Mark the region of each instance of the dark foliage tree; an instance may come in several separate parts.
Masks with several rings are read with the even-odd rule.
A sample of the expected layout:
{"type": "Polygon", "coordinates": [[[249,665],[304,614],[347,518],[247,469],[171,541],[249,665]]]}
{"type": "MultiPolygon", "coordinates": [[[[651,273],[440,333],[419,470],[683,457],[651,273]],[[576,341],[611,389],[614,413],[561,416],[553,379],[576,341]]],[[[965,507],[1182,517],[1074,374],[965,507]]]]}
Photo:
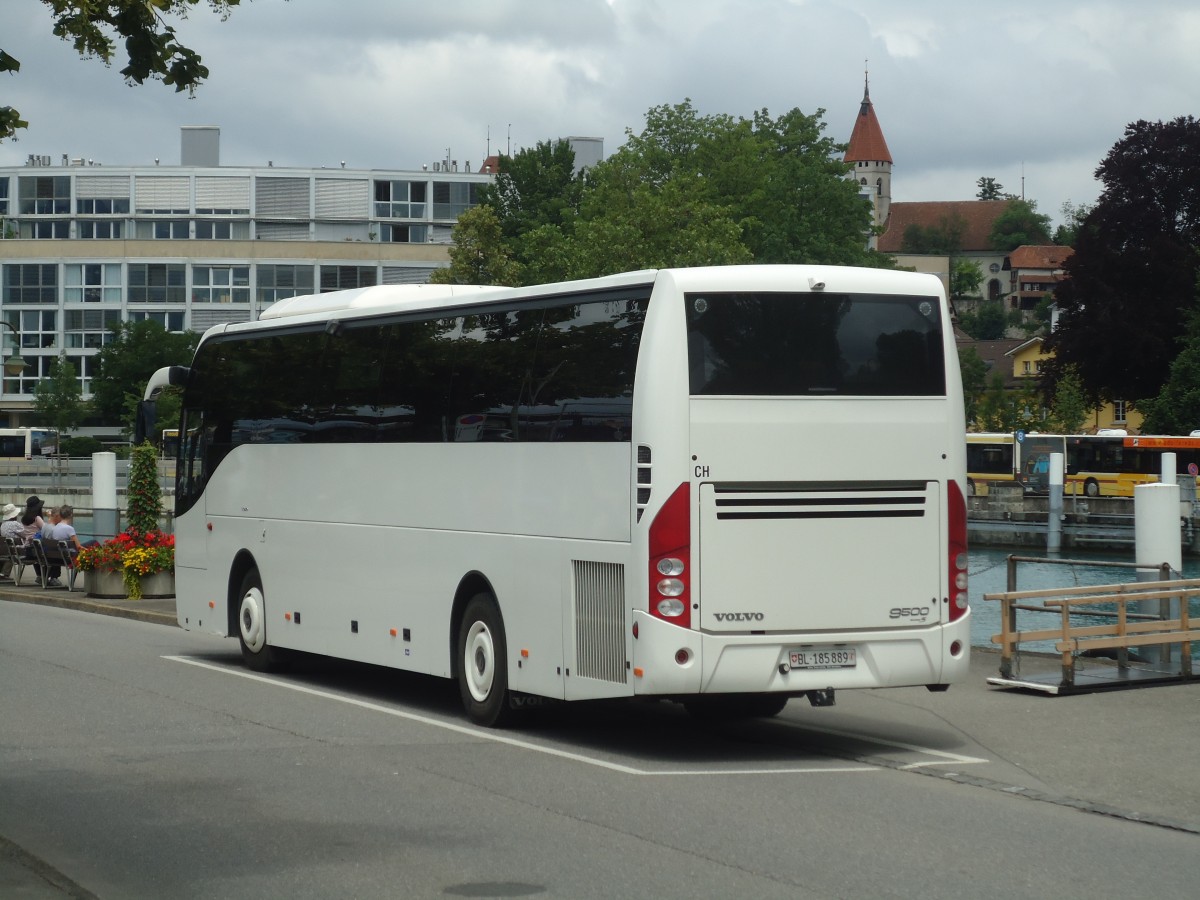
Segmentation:
{"type": "Polygon", "coordinates": [[[1045,245],[1050,243],[1050,218],[1036,211],[1036,202],[1017,199],[1010,199],[1004,211],[995,220],[988,239],[996,250],[1008,252],[1022,245],[1045,245]]]}
{"type": "Polygon", "coordinates": [[[1181,343],[1182,348],[1171,364],[1166,382],[1155,398],[1138,401],[1137,407],[1145,416],[1143,431],[1147,433],[1185,435],[1200,428],[1200,279],[1196,285],[1196,303],[1190,311],[1188,329],[1181,343]]]}
{"type": "Polygon", "coordinates": [[[1156,398],[1181,347],[1176,338],[1185,332],[1187,313],[1193,302],[1200,252],[1200,122],[1188,115],[1168,122],[1140,121],[1130,124],[1095,172],[1105,187],[1098,201],[1079,228],[1073,256],[1065,263],[1067,278],[1057,289],[1056,298],[1060,311],[1057,328],[1048,335],[1045,347],[1055,356],[1043,368],[1043,390],[1051,397],[1056,382],[1073,366],[1090,400],[1156,398]]]}
{"type": "Polygon", "coordinates": [[[93,381],[92,409],[108,423],[116,424],[128,415],[127,394],[140,399],[148,378],[161,367],[171,365],[187,365],[192,359],[200,336],[194,333],[170,333],[153,321],[121,322],[113,327],[113,340],[102,348],[98,356],[98,372],[93,381]]]}
{"type": "Polygon", "coordinates": [[[982,302],[974,311],[961,313],[959,317],[959,325],[962,330],[976,340],[996,340],[1004,338],[1008,322],[1003,302],[996,300],[982,302]]]}
{"type": "Polygon", "coordinates": [[[941,218],[936,224],[930,226],[912,225],[905,229],[902,239],[902,251],[906,253],[953,255],[960,252],[967,225],[959,215],[941,218]]]}
{"type": "Polygon", "coordinates": [[[991,177],[980,177],[977,182],[978,190],[976,196],[978,200],[996,200],[1001,199],[1005,196],[1003,192],[1003,186],[991,177]]]}
{"type": "MultiPolygon", "coordinates": [[[[108,66],[116,52],[117,40],[123,41],[128,64],[119,71],[129,84],[142,84],[148,79],[157,80],[180,91],[194,91],[210,74],[198,53],[179,42],[174,27],[167,23],[167,17],[183,18],[203,0],[42,0],[52,13],[54,35],[71,43],[82,58],[99,58],[108,66]]],[[[0,110],[0,140],[13,139],[17,130],[29,127],[14,107],[4,105],[0,110]]],[[[225,19],[242,0],[204,0],[213,10],[225,19]]],[[[0,49],[0,72],[16,73],[20,68],[20,62],[0,49]]]]}

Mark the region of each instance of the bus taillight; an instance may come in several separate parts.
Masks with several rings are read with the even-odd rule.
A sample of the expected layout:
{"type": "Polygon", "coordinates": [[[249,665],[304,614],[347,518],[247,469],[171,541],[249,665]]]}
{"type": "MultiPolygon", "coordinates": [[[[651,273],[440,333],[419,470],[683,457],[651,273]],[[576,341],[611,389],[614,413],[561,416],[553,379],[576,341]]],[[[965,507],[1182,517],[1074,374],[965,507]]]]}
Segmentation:
{"type": "Polygon", "coordinates": [[[949,571],[949,604],[948,621],[954,621],[962,617],[968,609],[968,560],[966,503],[960,487],[956,481],[950,480],[948,484],[948,516],[949,534],[948,549],[949,571]]]}
{"type": "Polygon", "coordinates": [[[649,528],[649,611],[653,616],[684,628],[690,627],[690,486],[686,481],[675,490],[655,517],[649,528]]]}

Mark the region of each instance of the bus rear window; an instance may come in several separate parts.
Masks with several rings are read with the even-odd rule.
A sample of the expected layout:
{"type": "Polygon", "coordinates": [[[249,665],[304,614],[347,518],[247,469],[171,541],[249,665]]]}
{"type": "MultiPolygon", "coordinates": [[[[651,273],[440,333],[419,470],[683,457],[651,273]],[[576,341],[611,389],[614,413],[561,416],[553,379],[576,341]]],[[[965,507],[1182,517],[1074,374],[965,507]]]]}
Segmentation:
{"type": "Polygon", "coordinates": [[[818,396],[939,396],[945,394],[945,361],[939,303],[936,297],[856,294],[772,293],[687,294],[686,299],[690,388],[691,395],[818,396]]]}

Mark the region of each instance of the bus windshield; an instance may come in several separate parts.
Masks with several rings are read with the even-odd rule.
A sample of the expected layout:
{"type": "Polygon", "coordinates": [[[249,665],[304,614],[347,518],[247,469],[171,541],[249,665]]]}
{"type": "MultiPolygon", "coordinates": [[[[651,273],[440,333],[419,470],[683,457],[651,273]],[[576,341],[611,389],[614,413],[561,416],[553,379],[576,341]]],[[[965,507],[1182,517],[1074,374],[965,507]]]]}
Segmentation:
{"type": "Polygon", "coordinates": [[[686,295],[690,387],[692,395],[741,395],[944,396],[946,391],[942,331],[938,300],[934,297],[795,293],[726,293],[686,295]]]}

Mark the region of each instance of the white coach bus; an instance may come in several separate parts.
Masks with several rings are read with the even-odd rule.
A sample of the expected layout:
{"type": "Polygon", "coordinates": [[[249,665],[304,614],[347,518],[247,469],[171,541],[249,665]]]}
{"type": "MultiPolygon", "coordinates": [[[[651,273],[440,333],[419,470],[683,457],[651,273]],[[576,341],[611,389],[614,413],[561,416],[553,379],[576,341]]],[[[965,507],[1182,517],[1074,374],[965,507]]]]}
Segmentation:
{"type": "Polygon", "coordinates": [[[681,701],[694,711],[773,716],[793,696],[828,706],[836,689],[920,685],[939,691],[966,675],[969,655],[963,401],[944,291],[935,276],[881,270],[798,266],[731,266],[640,272],[522,289],[382,286],[281,300],[258,321],[216,326],[205,333],[191,366],[161,370],[146,389],[148,400],[166,383],[184,386],[176,501],[176,578],[179,623],[185,628],[238,636],[247,665],[266,670],[298,650],[457,679],[469,718],[495,726],[535,698],[663,697],[681,701]]]}

